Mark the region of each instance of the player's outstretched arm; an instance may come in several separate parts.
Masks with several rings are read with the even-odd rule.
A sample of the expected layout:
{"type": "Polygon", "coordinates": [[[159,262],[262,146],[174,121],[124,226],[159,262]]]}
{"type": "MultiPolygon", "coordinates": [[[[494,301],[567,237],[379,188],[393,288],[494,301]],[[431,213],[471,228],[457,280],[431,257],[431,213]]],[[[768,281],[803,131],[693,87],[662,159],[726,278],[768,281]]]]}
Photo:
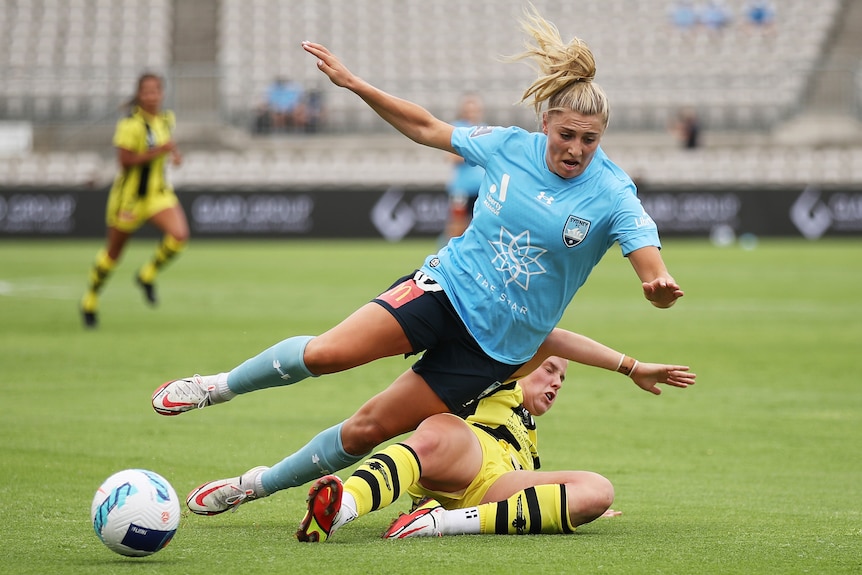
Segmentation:
{"type": "Polygon", "coordinates": [[[588,337],[560,328],[555,328],[547,337],[534,357],[517,371],[514,377],[522,377],[535,369],[550,356],[557,356],[586,365],[620,372],[630,376],[639,388],[659,396],[661,391],[657,384],[661,383],[681,388],[685,388],[695,383],[696,374],[690,372],[689,366],[652,363],[642,363],[588,337]]]}
{"type": "Polygon", "coordinates": [[[391,95],[378,89],[352,73],[323,45],[307,41],[302,43],[303,49],[317,58],[317,66],[335,85],[352,91],[365,101],[378,115],[410,139],[421,144],[455,153],[451,145],[453,126],[438,119],[421,106],[403,99],[391,95]]]}

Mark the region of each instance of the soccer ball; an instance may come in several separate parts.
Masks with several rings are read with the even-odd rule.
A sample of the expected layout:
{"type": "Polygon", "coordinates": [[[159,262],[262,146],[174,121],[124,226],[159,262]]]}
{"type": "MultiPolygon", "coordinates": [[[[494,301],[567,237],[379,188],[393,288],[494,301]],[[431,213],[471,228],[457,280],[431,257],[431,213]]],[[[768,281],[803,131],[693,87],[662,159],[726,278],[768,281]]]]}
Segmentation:
{"type": "Polygon", "coordinates": [[[94,497],[91,508],[91,519],[96,535],[111,550],[122,555],[139,557],[151,555],[168,545],[176,531],[180,520],[180,507],[176,492],[166,479],[154,472],[141,469],[128,469],[111,475],[99,488],[94,497]]]}

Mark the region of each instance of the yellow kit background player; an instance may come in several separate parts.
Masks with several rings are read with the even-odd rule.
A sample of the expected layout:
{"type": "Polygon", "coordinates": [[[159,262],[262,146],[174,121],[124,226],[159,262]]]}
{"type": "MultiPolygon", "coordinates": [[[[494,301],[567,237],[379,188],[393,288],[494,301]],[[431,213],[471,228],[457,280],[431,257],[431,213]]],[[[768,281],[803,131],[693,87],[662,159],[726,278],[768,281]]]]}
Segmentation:
{"type": "Polygon", "coordinates": [[[162,110],[164,91],[162,77],[147,73],[138,78],[136,96],[128,103],[129,113],[117,123],[113,143],[118,155],[119,169],[109,194],[106,213],[107,235],[106,244],[98,253],[89,274],[88,288],[81,302],[81,310],[85,327],[96,327],[98,323],[98,295],[109,276],[118,263],[128,239],[145,223],[149,222],[164,234],[152,258],[139,269],[134,280],[142,290],[147,302],[154,306],[157,302],[155,280],[160,269],[184,249],[189,237],[189,229],[186,216],[166,176],[166,164],[168,155],[175,166],[181,165],[182,158],[173,136],[175,118],[173,112],[162,110]]]}

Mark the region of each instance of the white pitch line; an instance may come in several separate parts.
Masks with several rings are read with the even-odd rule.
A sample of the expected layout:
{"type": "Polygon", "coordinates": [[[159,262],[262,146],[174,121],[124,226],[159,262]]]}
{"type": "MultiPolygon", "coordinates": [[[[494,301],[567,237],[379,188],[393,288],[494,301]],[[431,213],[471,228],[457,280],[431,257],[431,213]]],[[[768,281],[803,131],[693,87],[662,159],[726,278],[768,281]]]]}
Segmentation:
{"type": "Polygon", "coordinates": [[[41,278],[29,278],[25,280],[13,282],[6,280],[0,280],[0,296],[24,298],[50,299],[57,300],[73,300],[80,296],[79,291],[68,285],[52,285],[41,278]]]}

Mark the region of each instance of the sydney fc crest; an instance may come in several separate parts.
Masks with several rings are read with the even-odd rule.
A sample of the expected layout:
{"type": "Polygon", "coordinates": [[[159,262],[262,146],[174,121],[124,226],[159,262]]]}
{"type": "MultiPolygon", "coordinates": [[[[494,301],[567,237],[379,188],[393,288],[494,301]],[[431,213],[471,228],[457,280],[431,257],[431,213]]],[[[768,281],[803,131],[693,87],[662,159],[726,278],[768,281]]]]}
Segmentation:
{"type": "Polygon", "coordinates": [[[590,226],[590,222],[572,215],[570,215],[564,227],[563,234],[563,241],[567,247],[574,247],[581,243],[586,237],[589,231],[590,226]]]}

